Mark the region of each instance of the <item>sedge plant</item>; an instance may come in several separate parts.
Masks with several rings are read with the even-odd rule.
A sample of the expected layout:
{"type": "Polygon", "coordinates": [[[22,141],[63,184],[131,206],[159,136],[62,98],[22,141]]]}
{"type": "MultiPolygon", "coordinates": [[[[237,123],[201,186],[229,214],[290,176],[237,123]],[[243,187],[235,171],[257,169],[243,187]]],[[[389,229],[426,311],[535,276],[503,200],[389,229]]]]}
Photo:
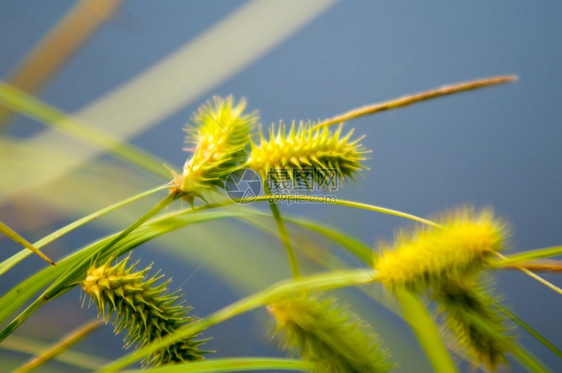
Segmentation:
{"type": "MultiPolygon", "coordinates": [[[[357,117],[406,106],[424,100],[514,80],[512,76],[502,76],[453,85],[354,110],[322,121],[297,121],[262,129],[257,112],[247,111],[246,100],[216,97],[196,111],[186,129],[189,156],[180,171],[171,171],[165,184],[97,211],[32,244],[25,242],[23,251],[0,263],[0,276],[21,262],[40,248],[100,216],[147,197],[168,190],[162,200],[123,229],[76,250],[18,284],[0,298],[0,322],[6,323],[0,333],[0,347],[10,342],[9,336],[46,304],[74,288],[81,288],[86,301],[98,310],[100,319],[114,324],[114,332],[125,334],[125,355],[97,366],[98,371],[115,372],[142,361],[144,371],[187,372],[253,370],[294,370],[320,372],[389,372],[401,364],[377,331],[385,326],[365,322],[354,308],[327,291],[346,287],[383,286],[385,298],[364,291],[410,325],[435,372],[458,371],[464,362],[477,369],[494,372],[509,365],[513,358],[530,371],[549,371],[517,341],[517,328],[525,331],[560,357],[561,351],[503,305],[490,279],[498,269],[517,268],[560,293],[560,289],[532,271],[561,269],[556,262],[541,265],[532,261],[562,255],[561,246],[505,256],[510,243],[508,224],[489,208],[456,207],[431,220],[388,208],[358,202],[333,199],[322,202],[406,218],[417,225],[398,231],[391,242],[379,242],[373,247],[316,220],[283,215],[277,203],[283,198],[313,203],[321,200],[312,187],[333,180],[358,180],[361,173],[367,172],[368,143],[363,136],[356,136],[347,122],[357,117]],[[131,251],[150,240],[186,226],[233,218],[246,222],[283,242],[293,277],[270,285],[206,316],[194,317],[181,292],[167,291],[172,283],[157,273],[149,276],[150,267],[138,270],[129,262],[131,251]],[[237,316],[264,307],[270,316],[268,327],[275,344],[291,356],[287,358],[240,357],[216,358],[206,346],[207,338],[212,335],[213,327],[237,316]],[[298,253],[305,253],[290,228],[297,226],[312,235],[319,233],[353,255],[362,268],[333,269],[326,260],[317,264],[325,269],[315,274],[302,269],[298,253]],[[266,202],[270,208],[269,214],[247,204],[248,196],[234,197],[229,192],[229,177],[247,169],[259,176],[265,193],[249,198],[255,205],[266,202]],[[165,209],[180,199],[189,204],[175,210],[165,209]],[[273,218],[275,229],[265,222],[273,218]]],[[[7,106],[49,124],[57,123],[63,114],[12,87],[0,86],[0,100],[7,106]]],[[[142,158],[151,158],[149,170],[162,177],[162,170],[154,171],[157,160],[130,145],[106,147],[114,155],[142,166],[142,158]]],[[[56,345],[32,364],[21,366],[24,372],[66,353],[56,345]]],[[[111,138],[91,128],[87,129],[98,144],[109,145],[111,138]]],[[[88,142],[67,125],[60,128],[88,142]]],[[[94,328],[82,330],[80,338],[86,337],[94,328]]],[[[74,339],[67,339],[63,348],[67,350],[74,339]]],[[[22,237],[11,230],[11,237],[22,237]]]]}

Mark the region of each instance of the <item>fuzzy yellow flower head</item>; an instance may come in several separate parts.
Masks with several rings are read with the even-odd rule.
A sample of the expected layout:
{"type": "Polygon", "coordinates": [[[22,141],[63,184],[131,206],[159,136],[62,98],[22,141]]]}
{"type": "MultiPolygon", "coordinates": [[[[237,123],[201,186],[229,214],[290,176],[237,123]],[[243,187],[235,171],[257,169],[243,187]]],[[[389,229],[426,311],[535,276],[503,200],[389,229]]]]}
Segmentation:
{"type": "Polygon", "coordinates": [[[304,168],[315,170],[315,177],[333,178],[334,176],[340,178],[348,177],[353,178],[355,173],[361,169],[365,168],[361,163],[365,158],[366,151],[359,142],[362,137],[352,141],[353,129],[344,136],[342,134],[342,124],[333,132],[329,130],[327,126],[321,126],[314,129],[314,124],[301,122],[297,126],[294,122],[288,130],[284,123],[280,123],[276,131],[273,125],[269,132],[269,141],[260,132],[260,145],[251,143],[252,150],[246,166],[258,172],[263,179],[270,178],[274,179],[278,178],[278,185],[282,185],[286,180],[281,180],[281,172],[288,172],[288,176],[293,180],[293,170],[300,170],[304,168]]]}
{"type": "Polygon", "coordinates": [[[493,215],[492,210],[484,210],[478,213],[470,208],[464,208],[453,212],[438,220],[440,227],[418,227],[413,233],[402,231],[397,234],[393,245],[381,243],[382,254],[376,266],[377,272],[377,279],[384,285],[390,287],[397,285],[402,285],[412,288],[416,288],[444,280],[449,277],[456,278],[467,275],[483,267],[490,256],[504,248],[506,237],[505,225],[493,215]]]}
{"type": "Polygon", "coordinates": [[[246,160],[249,141],[249,133],[254,126],[258,119],[256,113],[244,114],[246,103],[243,99],[235,105],[233,99],[230,95],[226,99],[215,97],[213,103],[207,102],[192,118],[193,126],[188,127],[186,142],[191,146],[185,150],[193,152],[192,157],[186,161],[181,175],[174,175],[174,189],[180,191],[185,194],[188,200],[193,200],[193,196],[200,196],[203,192],[224,186],[224,179],[232,172],[239,168],[242,163],[246,160]]]}
{"type": "Polygon", "coordinates": [[[391,366],[387,361],[388,356],[385,350],[379,346],[378,338],[372,331],[369,325],[361,321],[346,309],[341,307],[332,299],[321,300],[315,297],[302,296],[283,300],[268,306],[268,310],[275,318],[277,325],[277,337],[281,337],[284,348],[301,355],[302,359],[313,364],[313,372],[331,373],[344,372],[363,372],[367,373],[386,372],[391,366]]]}

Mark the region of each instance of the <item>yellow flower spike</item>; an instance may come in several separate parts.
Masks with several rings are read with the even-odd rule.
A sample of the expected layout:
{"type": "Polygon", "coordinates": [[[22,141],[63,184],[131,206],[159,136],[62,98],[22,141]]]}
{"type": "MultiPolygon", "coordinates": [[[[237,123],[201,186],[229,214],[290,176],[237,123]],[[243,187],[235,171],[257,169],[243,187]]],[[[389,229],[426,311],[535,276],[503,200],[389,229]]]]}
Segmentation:
{"type": "Polygon", "coordinates": [[[344,308],[337,306],[333,299],[323,300],[313,297],[301,297],[285,299],[269,306],[268,310],[276,320],[277,326],[276,337],[282,337],[284,348],[301,355],[304,360],[313,363],[313,372],[332,373],[353,372],[366,373],[387,372],[391,366],[387,361],[388,356],[386,352],[380,348],[377,337],[371,330],[368,324],[362,322],[353,314],[344,308]]]}
{"type": "Polygon", "coordinates": [[[401,231],[395,237],[394,244],[380,243],[382,254],[375,266],[377,270],[377,280],[389,288],[402,285],[412,289],[416,289],[441,282],[453,278],[460,278],[476,271],[484,267],[488,258],[504,248],[507,234],[504,223],[496,218],[491,210],[484,210],[478,213],[472,208],[463,208],[446,215],[438,221],[442,227],[423,226],[417,227],[413,233],[401,231]]]}
{"type": "Polygon", "coordinates": [[[184,149],[193,153],[191,158],[186,161],[181,175],[174,175],[171,191],[181,193],[191,204],[195,197],[201,197],[206,192],[216,190],[217,187],[223,187],[225,178],[232,172],[238,169],[246,160],[249,141],[249,132],[255,125],[258,119],[256,113],[244,114],[246,103],[244,99],[235,104],[232,95],[225,99],[214,96],[213,103],[209,102],[200,108],[198,112],[193,115],[192,120],[194,126],[188,127],[186,131],[188,133],[186,141],[191,147],[184,149]]]}
{"type": "Polygon", "coordinates": [[[280,170],[288,170],[288,175],[292,182],[294,169],[312,168],[316,171],[314,177],[318,178],[335,176],[342,179],[346,177],[353,178],[357,171],[367,168],[361,164],[368,152],[359,142],[362,138],[350,142],[353,131],[342,137],[342,124],[333,132],[329,130],[327,126],[320,127],[313,129],[314,123],[306,123],[301,121],[297,126],[294,121],[288,130],[286,125],[280,121],[279,127],[271,126],[268,141],[260,129],[260,145],[252,143],[250,156],[245,166],[253,169],[265,180],[269,177],[282,186],[287,180],[282,180],[280,170]]]}
{"type": "MultiPolygon", "coordinates": [[[[145,277],[150,267],[135,272],[136,263],[127,268],[129,256],[111,267],[110,260],[102,265],[92,265],[88,270],[86,279],[81,284],[82,290],[90,296],[96,305],[100,314],[107,322],[113,317],[114,330],[115,334],[128,330],[125,340],[125,348],[132,346],[137,346],[141,347],[163,338],[177,330],[195,321],[194,317],[187,315],[192,307],[184,307],[179,303],[177,293],[168,293],[166,287],[170,281],[166,281],[156,284],[163,276],[156,275],[148,279],[145,277]]],[[[203,359],[202,355],[208,352],[200,349],[200,345],[206,340],[194,340],[192,336],[160,350],[145,359],[145,364],[155,366],[203,359]]]]}

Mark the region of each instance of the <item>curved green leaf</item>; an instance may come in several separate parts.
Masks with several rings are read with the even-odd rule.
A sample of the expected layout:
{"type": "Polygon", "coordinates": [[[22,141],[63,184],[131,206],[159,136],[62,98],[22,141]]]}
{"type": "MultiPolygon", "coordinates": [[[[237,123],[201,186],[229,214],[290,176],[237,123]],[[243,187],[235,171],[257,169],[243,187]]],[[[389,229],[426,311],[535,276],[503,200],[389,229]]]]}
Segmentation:
{"type": "Polygon", "coordinates": [[[176,364],[157,368],[137,370],[127,370],[122,373],[142,373],[146,372],[155,373],[192,373],[215,372],[229,372],[263,370],[288,370],[301,371],[310,369],[310,365],[305,362],[297,360],[277,358],[263,358],[241,357],[239,358],[211,359],[198,362],[192,362],[181,364],[176,364]]]}
{"type": "MultiPolygon", "coordinates": [[[[41,248],[79,227],[110,212],[117,210],[119,208],[157,192],[168,188],[168,186],[164,185],[145,192],[140,193],[127,199],[123,200],[99,210],[73,222],[57,230],[33,244],[37,248],[41,248]]],[[[6,272],[31,254],[28,250],[22,250],[0,263],[0,276],[6,272]]]]}

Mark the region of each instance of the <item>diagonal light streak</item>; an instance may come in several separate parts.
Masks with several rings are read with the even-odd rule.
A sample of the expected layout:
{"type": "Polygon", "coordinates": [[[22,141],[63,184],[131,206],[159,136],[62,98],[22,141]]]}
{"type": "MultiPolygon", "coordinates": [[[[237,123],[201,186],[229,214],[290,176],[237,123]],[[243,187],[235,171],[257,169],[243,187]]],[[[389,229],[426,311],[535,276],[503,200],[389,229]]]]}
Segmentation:
{"type": "MultiPolygon", "coordinates": [[[[335,4],[335,0],[323,0],[304,2],[297,0],[288,0],[281,2],[256,0],[246,3],[203,33],[159,62],[182,85],[189,85],[192,97],[200,97],[247,67],[273,49],[335,4]]],[[[75,114],[78,119],[110,132],[119,139],[125,140],[141,133],[191,103],[191,99],[170,85],[168,79],[162,79],[161,66],[153,65],[136,77],[122,84],[75,114]]],[[[40,158],[50,157],[54,150],[66,156],[65,162],[47,162],[50,166],[35,173],[32,177],[15,169],[9,183],[0,182],[0,201],[20,193],[27,193],[31,190],[58,179],[99,155],[99,150],[87,148],[55,131],[46,130],[25,142],[25,161],[31,163],[40,158]]]]}

